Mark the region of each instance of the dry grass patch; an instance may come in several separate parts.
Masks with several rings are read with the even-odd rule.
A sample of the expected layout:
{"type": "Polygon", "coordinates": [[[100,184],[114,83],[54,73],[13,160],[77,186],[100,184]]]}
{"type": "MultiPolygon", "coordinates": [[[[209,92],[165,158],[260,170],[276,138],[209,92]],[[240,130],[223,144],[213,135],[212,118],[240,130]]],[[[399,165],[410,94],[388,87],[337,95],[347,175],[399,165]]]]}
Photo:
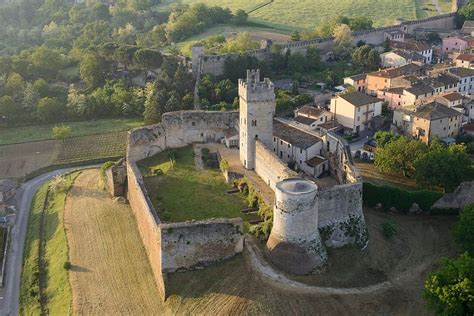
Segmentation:
{"type": "Polygon", "coordinates": [[[114,315],[147,315],[158,314],[162,313],[162,307],[152,272],[135,220],[129,206],[115,202],[111,199],[107,193],[97,188],[99,171],[95,169],[83,172],[77,179],[68,196],[65,209],[65,224],[69,246],[69,255],[71,264],[70,275],[70,280],[73,291],[73,310],[75,314],[114,315]]]}

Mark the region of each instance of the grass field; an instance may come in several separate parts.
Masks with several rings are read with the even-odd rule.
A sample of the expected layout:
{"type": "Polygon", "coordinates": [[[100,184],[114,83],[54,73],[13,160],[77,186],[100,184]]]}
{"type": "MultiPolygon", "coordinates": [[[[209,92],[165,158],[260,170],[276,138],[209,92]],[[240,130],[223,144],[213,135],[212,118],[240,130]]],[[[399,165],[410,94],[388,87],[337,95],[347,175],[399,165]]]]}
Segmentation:
{"type": "Polygon", "coordinates": [[[132,211],[128,205],[119,203],[112,200],[107,192],[98,189],[99,172],[96,168],[82,172],[76,180],[67,197],[64,220],[69,248],[69,255],[71,266],[69,273],[73,296],[73,314],[78,315],[163,315],[162,305],[152,272],[132,211]]]}
{"type": "Polygon", "coordinates": [[[232,218],[241,216],[241,210],[245,205],[240,195],[228,195],[224,192],[231,187],[225,183],[223,176],[219,170],[195,170],[194,154],[192,146],[176,149],[176,163],[173,169],[169,157],[169,151],[165,151],[155,156],[146,159],[139,162],[139,166],[145,176],[145,184],[155,207],[160,213],[162,220],[174,222],[190,220],[200,220],[212,218],[232,218]],[[164,175],[150,176],[150,170],[161,169],[164,175]]]}
{"type": "MultiPolygon", "coordinates": [[[[136,118],[128,119],[120,118],[118,119],[114,119],[94,120],[78,122],[68,122],[64,124],[71,128],[71,137],[92,135],[127,130],[138,127],[143,125],[143,120],[136,118]]],[[[59,124],[53,124],[49,125],[43,125],[22,127],[0,128],[0,145],[19,143],[25,143],[34,141],[47,140],[52,139],[52,127],[59,124]]]]}
{"type": "Polygon", "coordinates": [[[75,179],[80,174],[76,172],[65,177],[64,185],[61,190],[50,194],[47,208],[44,214],[44,259],[46,271],[40,270],[39,242],[43,207],[49,183],[42,186],[35,196],[29,218],[27,235],[25,243],[24,258],[21,280],[20,301],[21,313],[27,315],[40,314],[39,294],[40,290],[40,273],[46,273],[45,278],[46,287],[44,291],[47,297],[47,308],[51,315],[69,315],[72,302],[72,295],[68,277],[68,271],[64,268],[64,264],[68,259],[68,247],[63,223],[64,217],[64,207],[67,193],[75,179]]]}
{"type": "MultiPolygon", "coordinates": [[[[337,1],[325,0],[275,0],[274,2],[250,14],[251,21],[266,24],[274,28],[285,29],[291,28],[296,29],[313,29],[321,21],[326,18],[332,18],[338,15],[357,16],[362,16],[372,18],[377,26],[392,24],[396,18],[413,19],[418,19],[439,14],[430,0],[341,0],[337,1]]],[[[202,2],[211,5],[217,5],[223,7],[228,7],[234,11],[238,9],[249,10],[261,3],[268,2],[265,0],[254,1],[250,0],[186,0],[176,1],[166,0],[161,7],[166,7],[172,4],[181,3],[189,4],[202,2]]],[[[436,0],[444,13],[449,13],[451,6],[451,0],[436,0]]]]}

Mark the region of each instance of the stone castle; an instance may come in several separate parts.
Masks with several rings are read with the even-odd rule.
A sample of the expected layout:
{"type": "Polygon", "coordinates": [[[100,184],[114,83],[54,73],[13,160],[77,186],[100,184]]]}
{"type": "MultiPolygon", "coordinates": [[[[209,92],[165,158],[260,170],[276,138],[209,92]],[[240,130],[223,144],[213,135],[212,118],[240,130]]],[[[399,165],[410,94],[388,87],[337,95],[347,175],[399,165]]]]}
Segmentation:
{"type": "Polygon", "coordinates": [[[240,112],[179,111],[164,114],[160,124],[135,129],[129,132],[126,161],[121,165],[114,166],[108,174],[114,178],[111,187],[118,193],[114,181],[126,181],[127,195],[133,212],[162,297],[167,298],[167,275],[179,270],[192,269],[231,257],[243,251],[244,240],[242,219],[214,219],[176,223],[163,223],[149,198],[137,161],[155,155],[168,148],[177,148],[196,143],[223,143],[229,130],[238,130],[239,151],[234,150],[247,172],[253,172],[274,192],[275,200],[270,202],[274,208],[274,224],[267,246],[267,257],[278,267],[291,273],[306,274],[319,270],[327,260],[326,247],[340,247],[351,244],[363,248],[369,242],[362,207],[362,182],[353,165],[347,143],[338,136],[330,132],[317,135],[301,130],[290,121],[279,120],[274,117],[275,107],[275,96],[272,82],[268,79],[261,80],[259,70],[248,71],[247,79],[239,80],[240,112]],[[288,160],[299,159],[293,171],[288,166],[288,160]],[[310,173],[306,172],[309,163],[314,166],[310,173]]]}

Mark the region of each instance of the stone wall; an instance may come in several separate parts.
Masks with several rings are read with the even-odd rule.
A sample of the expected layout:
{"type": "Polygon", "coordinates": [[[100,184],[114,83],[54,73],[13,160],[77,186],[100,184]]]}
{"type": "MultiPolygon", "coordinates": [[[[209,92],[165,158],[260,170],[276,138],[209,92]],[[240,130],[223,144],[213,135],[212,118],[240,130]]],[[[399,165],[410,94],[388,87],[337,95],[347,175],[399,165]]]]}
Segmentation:
{"type": "Polygon", "coordinates": [[[153,272],[160,295],[163,300],[166,298],[166,280],[167,276],[162,272],[161,255],[161,237],[160,220],[149,198],[144,185],[142,176],[135,162],[127,158],[128,190],[128,199],[133,213],[136,219],[138,228],[153,272]]]}
{"type": "Polygon", "coordinates": [[[216,142],[223,138],[226,129],[238,126],[238,112],[181,111],[167,113],[162,116],[162,123],[135,129],[129,132],[126,164],[127,172],[128,198],[133,212],[162,298],[166,299],[166,287],[167,273],[182,269],[189,269],[229,258],[242,251],[243,245],[243,225],[241,219],[221,220],[211,220],[200,222],[174,223],[162,223],[148,196],[141,173],[137,166],[136,161],[155,155],[168,148],[176,148],[199,142],[216,142]]]}
{"type": "Polygon", "coordinates": [[[106,176],[107,188],[110,194],[114,197],[125,196],[126,192],[126,184],[127,172],[126,168],[125,157],[116,162],[113,166],[106,170],[106,176]]]}
{"type": "Polygon", "coordinates": [[[297,176],[295,172],[288,168],[288,166],[282,161],[267,147],[262,143],[260,141],[256,141],[256,146],[255,171],[270,188],[275,191],[277,183],[285,179],[297,176]]]}
{"type": "MultiPolygon", "coordinates": [[[[424,28],[431,29],[454,29],[455,25],[455,17],[456,13],[450,13],[423,19],[403,22],[397,25],[387,26],[363,31],[353,32],[354,45],[361,40],[372,45],[379,45],[385,40],[387,31],[396,30],[401,30],[406,33],[413,34],[415,30],[424,28]]],[[[193,51],[193,61],[199,62],[197,67],[193,65],[193,69],[197,70],[201,74],[209,73],[218,76],[223,75],[225,62],[227,59],[231,58],[237,54],[205,55],[203,50],[197,49],[193,51]]],[[[288,49],[292,53],[299,53],[306,54],[308,47],[314,47],[319,49],[323,55],[328,52],[333,50],[333,41],[332,37],[326,37],[324,38],[317,38],[310,40],[300,41],[287,43],[280,45],[284,54],[288,49]]],[[[268,48],[249,51],[246,53],[261,60],[266,60],[269,56],[271,50],[268,48]]]]}
{"type": "Polygon", "coordinates": [[[203,266],[232,257],[237,253],[241,253],[243,249],[244,238],[243,233],[243,222],[241,218],[227,219],[177,223],[161,224],[162,240],[162,268],[163,272],[173,272],[179,269],[192,269],[199,266],[203,266]]]}
{"type": "Polygon", "coordinates": [[[364,247],[368,240],[367,230],[363,213],[362,202],[362,182],[356,182],[358,183],[339,185],[318,191],[319,215],[319,221],[318,226],[323,240],[328,247],[341,247],[350,244],[354,244],[360,247],[364,247]]]}
{"type": "Polygon", "coordinates": [[[178,111],[164,114],[162,118],[162,123],[135,129],[129,132],[127,154],[130,159],[137,161],[154,155],[168,148],[179,148],[194,143],[216,142],[221,140],[224,136],[224,131],[229,128],[238,128],[239,113],[236,111],[225,112],[221,111],[178,111]]]}

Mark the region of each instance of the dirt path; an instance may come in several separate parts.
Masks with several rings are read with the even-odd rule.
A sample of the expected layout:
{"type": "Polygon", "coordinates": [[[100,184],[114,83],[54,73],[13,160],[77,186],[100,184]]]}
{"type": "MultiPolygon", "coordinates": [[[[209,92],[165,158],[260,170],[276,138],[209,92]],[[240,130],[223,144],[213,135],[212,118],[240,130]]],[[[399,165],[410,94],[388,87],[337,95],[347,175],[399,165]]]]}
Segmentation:
{"type": "Polygon", "coordinates": [[[65,210],[65,224],[69,248],[70,261],[72,265],[70,272],[70,280],[73,292],[73,309],[75,314],[102,315],[148,315],[162,313],[162,307],[149,263],[132,214],[128,205],[118,204],[111,199],[106,192],[96,189],[99,171],[95,169],[83,172],[76,180],[74,185],[68,195],[65,210]]]}

